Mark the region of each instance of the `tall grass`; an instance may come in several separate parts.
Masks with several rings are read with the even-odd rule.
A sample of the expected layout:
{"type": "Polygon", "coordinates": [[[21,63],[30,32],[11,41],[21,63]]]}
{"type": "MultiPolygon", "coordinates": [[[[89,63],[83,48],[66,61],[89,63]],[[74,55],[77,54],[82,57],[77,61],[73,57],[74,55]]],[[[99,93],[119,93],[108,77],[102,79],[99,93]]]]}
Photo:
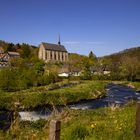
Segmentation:
{"type": "MultiPolygon", "coordinates": [[[[56,117],[55,118],[59,119],[61,122],[61,140],[139,140],[140,138],[136,138],[135,135],[135,115],[136,109],[135,104],[131,105],[128,105],[122,108],[116,107],[96,109],[97,110],[66,110],[60,114],[56,117]]],[[[12,126],[10,130],[6,132],[0,132],[0,139],[3,140],[14,140],[12,139],[19,140],[47,140],[49,135],[49,121],[41,120],[34,122],[20,122],[17,120],[12,126]]]]}
{"type": "Polygon", "coordinates": [[[61,140],[108,140],[133,140],[140,139],[140,138],[135,138],[135,111],[136,109],[134,105],[132,105],[122,108],[108,108],[93,110],[77,111],[74,110],[69,112],[69,116],[65,118],[62,119],[63,124],[62,127],[61,140]]]}
{"type": "MultiPolygon", "coordinates": [[[[15,109],[15,103],[19,102],[18,106],[19,105],[18,109],[22,108],[26,110],[27,109],[32,109],[38,106],[51,105],[51,106],[58,105],[66,105],[69,103],[73,102],[77,102],[83,99],[94,99],[103,96],[105,93],[105,88],[106,84],[105,82],[97,81],[90,81],[82,83],[81,84],[70,87],[56,89],[52,90],[53,89],[49,90],[51,86],[46,86],[28,90],[25,90],[20,92],[0,93],[0,109],[13,110],[15,109]]],[[[57,87],[53,85],[55,88],[57,87]]]]}

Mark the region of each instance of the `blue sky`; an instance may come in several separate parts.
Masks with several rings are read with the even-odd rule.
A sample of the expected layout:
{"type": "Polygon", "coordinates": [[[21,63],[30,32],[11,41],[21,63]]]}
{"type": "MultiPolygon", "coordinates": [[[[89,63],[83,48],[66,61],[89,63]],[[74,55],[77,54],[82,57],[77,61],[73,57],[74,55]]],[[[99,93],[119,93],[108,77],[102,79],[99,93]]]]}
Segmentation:
{"type": "Polygon", "coordinates": [[[58,43],[58,34],[60,33],[62,45],[63,43],[69,52],[74,52],[87,55],[91,50],[98,56],[108,55],[109,54],[120,51],[127,48],[135,47],[140,45],[140,0],[0,0],[0,40],[4,40],[9,42],[18,43],[27,43],[38,46],[41,42],[45,42],[58,43]]]}

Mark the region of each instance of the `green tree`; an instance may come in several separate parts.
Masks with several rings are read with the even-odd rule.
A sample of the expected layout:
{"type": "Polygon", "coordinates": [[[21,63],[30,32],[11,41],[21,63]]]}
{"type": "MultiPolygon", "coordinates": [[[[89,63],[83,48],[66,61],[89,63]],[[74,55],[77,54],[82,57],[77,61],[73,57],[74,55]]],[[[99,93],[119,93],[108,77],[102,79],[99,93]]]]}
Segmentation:
{"type": "Polygon", "coordinates": [[[27,44],[23,43],[21,46],[20,50],[19,51],[19,52],[21,56],[21,57],[25,58],[29,58],[31,53],[30,46],[27,44]]]}
{"type": "Polygon", "coordinates": [[[90,80],[92,78],[91,75],[92,77],[90,69],[90,65],[88,57],[84,57],[82,61],[82,69],[81,78],[85,80],[90,80]]]}
{"type": "Polygon", "coordinates": [[[127,56],[123,56],[125,57],[122,57],[120,68],[121,72],[121,75],[128,80],[133,81],[137,78],[136,77],[139,73],[140,69],[140,65],[138,59],[135,57],[131,57],[131,58],[127,56]]]}
{"type": "Polygon", "coordinates": [[[34,65],[34,68],[37,74],[40,76],[44,74],[44,69],[45,71],[44,67],[45,69],[45,63],[42,61],[38,62],[34,65]]]}
{"type": "Polygon", "coordinates": [[[3,68],[5,69],[1,69],[0,72],[0,87],[2,90],[11,91],[15,90],[16,86],[17,86],[16,79],[16,71],[14,69],[8,68],[3,68]]]}
{"type": "Polygon", "coordinates": [[[89,57],[88,55],[90,62],[90,64],[93,65],[95,61],[96,63],[97,59],[97,58],[95,54],[91,51],[90,50],[89,57]]]}
{"type": "Polygon", "coordinates": [[[19,89],[21,90],[22,89],[26,89],[30,87],[37,86],[38,78],[36,73],[34,69],[32,68],[27,68],[29,69],[24,69],[23,71],[19,73],[18,77],[18,81],[19,89]]]}
{"type": "Polygon", "coordinates": [[[14,44],[12,43],[7,43],[4,47],[4,51],[6,52],[11,51],[15,51],[14,44]]]}

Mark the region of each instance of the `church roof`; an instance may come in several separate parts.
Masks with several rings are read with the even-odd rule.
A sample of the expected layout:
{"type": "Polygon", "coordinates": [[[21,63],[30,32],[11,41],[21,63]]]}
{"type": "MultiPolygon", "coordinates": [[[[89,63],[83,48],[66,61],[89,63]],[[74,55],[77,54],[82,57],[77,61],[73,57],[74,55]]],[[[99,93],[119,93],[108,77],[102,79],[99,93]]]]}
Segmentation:
{"type": "Polygon", "coordinates": [[[45,48],[45,50],[59,51],[66,52],[67,52],[67,51],[63,45],[58,44],[44,43],[45,42],[42,43],[45,48]]]}

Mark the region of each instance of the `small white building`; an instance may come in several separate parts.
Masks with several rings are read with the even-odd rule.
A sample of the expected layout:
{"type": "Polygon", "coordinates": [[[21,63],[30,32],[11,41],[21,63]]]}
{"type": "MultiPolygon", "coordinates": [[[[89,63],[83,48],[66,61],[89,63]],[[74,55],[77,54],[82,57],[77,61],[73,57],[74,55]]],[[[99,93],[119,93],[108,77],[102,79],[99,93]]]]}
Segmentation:
{"type": "Polygon", "coordinates": [[[68,65],[64,65],[59,69],[58,74],[58,76],[63,77],[68,77],[70,74],[69,66],[68,65]]]}
{"type": "Polygon", "coordinates": [[[58,76],[63,77],[68,77],[69,75],[69,73],[68,73],[62,72],[64,73],[58,73],[58,76]]]}

